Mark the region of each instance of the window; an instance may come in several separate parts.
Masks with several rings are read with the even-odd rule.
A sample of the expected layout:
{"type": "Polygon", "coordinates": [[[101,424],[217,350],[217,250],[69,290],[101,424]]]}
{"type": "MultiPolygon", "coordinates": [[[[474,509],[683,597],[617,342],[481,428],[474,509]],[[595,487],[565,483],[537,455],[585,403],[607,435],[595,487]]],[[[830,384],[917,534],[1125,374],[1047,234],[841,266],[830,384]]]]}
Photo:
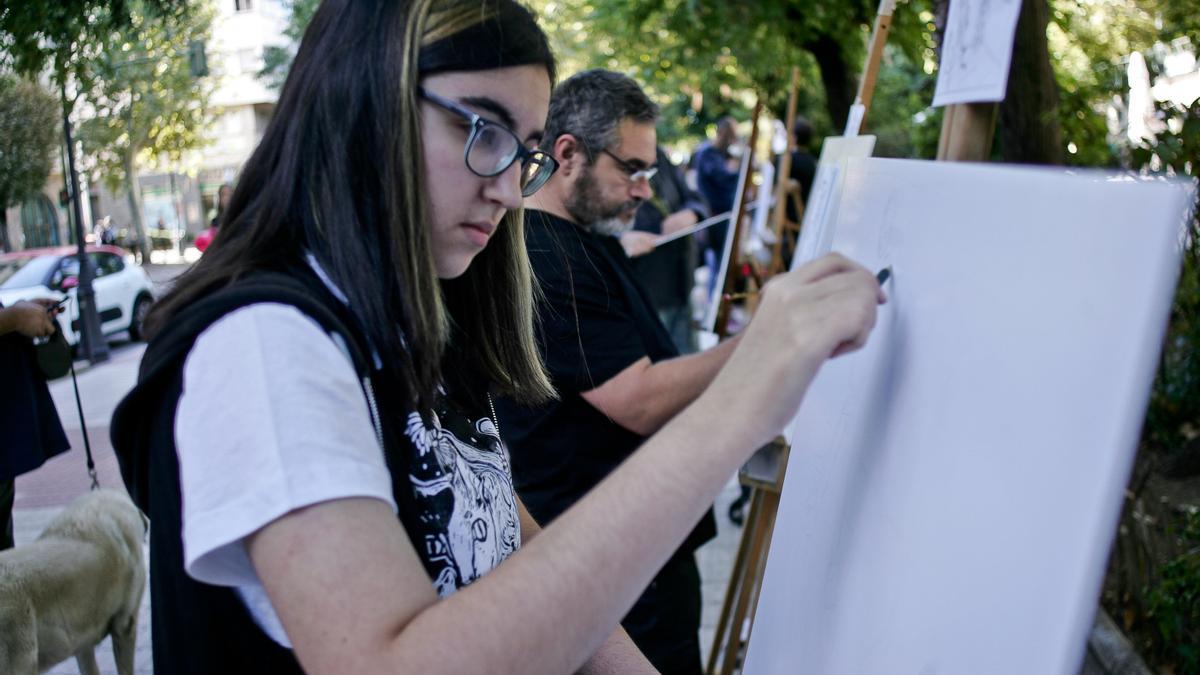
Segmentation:
{"type": "Polygon", "coordinates": [[[93,252],[88,254],[90,265],[92,267],[94,278],[100,278],[110,273],[110,269],[105,266],[104,262],[105,255],[93,252]]]}
{"type": "Polygon", "coordinates": [[[98,276],[118,273],[124,269],[124,262],[120,256],[109,253],[94,254],[97,259],[96,264],[98,271],[98,276]]]}
{"type": "Polygon", "coordinates": [[[253,8],[253,0],[234,0],[235,8],[235,12],[242,12],[251,11],[253,8]]]}
{"type": "Polygon", "coordinates": [[[258,52],[251,47],[250,49],[242,49],[237,51],[237,56],[240,72],[251,74],[256,73],[261,67],[261,59],[258,52]]]}

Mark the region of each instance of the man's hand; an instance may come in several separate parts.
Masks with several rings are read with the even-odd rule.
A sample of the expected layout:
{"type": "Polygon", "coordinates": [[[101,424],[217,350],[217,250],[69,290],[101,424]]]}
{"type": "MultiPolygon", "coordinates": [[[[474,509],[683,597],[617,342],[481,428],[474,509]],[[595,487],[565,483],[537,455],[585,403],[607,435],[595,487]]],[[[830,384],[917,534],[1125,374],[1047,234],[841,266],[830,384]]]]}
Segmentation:
{"type": "Polygon", "coordinates": [[[650,233],[632,230],[624,233],[620,237],[620,242],[628,257],[632,258],[647,254],[654,250],[658,236],[650,233]]]}
{"type": "Polygon", "coordinates": [[[662,235],[670,235],[695,225],[698,221],[696,213],[690,209],[684,209],[667,216],[662,223],[662,235]]]}
{"type": "Polygon", "coordinates": [[[0,309],[0,314],[3,318],[0,325],[5,327],[0,333],[11,332],[18,332],[30,338],[46,337],[54,333],[54,324],[50,310],[57,304],[52,300],[41,299],[34,301],[21,301],[10,307],[0,309]]]}

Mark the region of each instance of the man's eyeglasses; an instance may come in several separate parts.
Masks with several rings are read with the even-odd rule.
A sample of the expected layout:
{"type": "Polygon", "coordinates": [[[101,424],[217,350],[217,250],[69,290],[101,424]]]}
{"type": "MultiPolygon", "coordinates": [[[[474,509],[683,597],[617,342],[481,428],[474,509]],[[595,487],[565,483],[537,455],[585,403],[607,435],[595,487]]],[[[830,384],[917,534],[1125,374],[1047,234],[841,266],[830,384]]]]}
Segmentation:
{"type": "Polygon", "coordinates": [[[479,115],[453,101],[432,93],[421,87],[417,89],[419,95],[430,102],[469,121],[470,132],[464,148],[464,158],[467,168],[473,173],[481,177],[492,177],[501,174],[517,161],[521,162],[521,179],[522,196],[527,197],[533,194],[548,181],[558,167],[557,161],[550,155],[540,150],[531,150],[525,147],[515,133],[501,124],[484,119],[479,115]]]}
{"type": "Polygon", "coordinates": [[[602,148],[601,150],[615,161],[625,174],[631,183],[636,183],[644,179],[648,181],[654,177],[659,168],[655,165],[645,168],[641,168],[617,156],[608,150],[602,148]]]}

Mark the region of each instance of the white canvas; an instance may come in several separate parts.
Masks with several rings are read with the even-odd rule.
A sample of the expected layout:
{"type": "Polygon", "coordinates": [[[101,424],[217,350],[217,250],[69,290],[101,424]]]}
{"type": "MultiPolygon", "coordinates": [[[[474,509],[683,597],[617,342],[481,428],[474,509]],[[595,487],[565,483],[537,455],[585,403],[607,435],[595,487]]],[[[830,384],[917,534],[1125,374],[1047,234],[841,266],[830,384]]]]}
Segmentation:
{"type": "Polygon", "coordinates": [[[889,296],[865,350],[827,363],[815,380],[793,426],[792,451],[745,670],[749,674],[1076,674],[1094,611],[1158,356],[1177,273],[1180,233],[1192,197],[1182,184],[1045,170],[865,158],[849,162],[832,248],[874,269],[892,265],[889,296]]]}
{"type": "Polygon", "coordinates": [[[1021,0],[955,0],[950,3],[933,103],[934,106],[973,102],[999,101],[1004,99],[1006,91],[1016,25],[1022,3],[1021,0]]]}

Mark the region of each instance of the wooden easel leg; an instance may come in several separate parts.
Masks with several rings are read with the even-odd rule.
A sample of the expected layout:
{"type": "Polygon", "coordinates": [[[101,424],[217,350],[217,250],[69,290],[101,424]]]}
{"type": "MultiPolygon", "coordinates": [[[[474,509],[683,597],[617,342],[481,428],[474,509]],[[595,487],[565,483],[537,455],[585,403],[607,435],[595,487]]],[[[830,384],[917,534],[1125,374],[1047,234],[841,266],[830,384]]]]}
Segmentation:
{"type": "Polygon", "coordinates": [[[762,490],[755,488],[752,495],[750,511],[746,521],[747,529],[744,535],[750,541],[743,573],[738,580],[738,592],[731,619],[724,657],[720,675],[731,675],[736,667],[740,671],[743,656],[742,651],[744,645],[743,634],[754,578],[759,569],[765,531],[762,515],[764,496],[762,490]]]}
{"type": "Polygon", "coordinates": [[[751,580],[751,587],[748,591],[752,598],[747,615],[747,641],[752,631],[756,613],[757,603],[765,575],[765,566],[769,556],[773,530],[776,519],[780,497],[778,493],[764,491],[761,514],[762,524],[762,535],[757,569],[751,580]]]}
{"type": "Polygon", "coordinates": [[[703,672],[712,675],[716,674],[716,660],[721,654],[721,648],[725,642],[725,633],[730,625],[730,610],[738,594],[750,549],[750,538],[747,531],[742,530],[742,539],[738,544],[738,555],[733,561],[733,568],[730,574],[730,583],[725,590],[725,602],[721,602],[721,611],[720,618],[716,623],[716,632],[713,636],[713,645],[708,654],[708,664],[703,672]]]}

